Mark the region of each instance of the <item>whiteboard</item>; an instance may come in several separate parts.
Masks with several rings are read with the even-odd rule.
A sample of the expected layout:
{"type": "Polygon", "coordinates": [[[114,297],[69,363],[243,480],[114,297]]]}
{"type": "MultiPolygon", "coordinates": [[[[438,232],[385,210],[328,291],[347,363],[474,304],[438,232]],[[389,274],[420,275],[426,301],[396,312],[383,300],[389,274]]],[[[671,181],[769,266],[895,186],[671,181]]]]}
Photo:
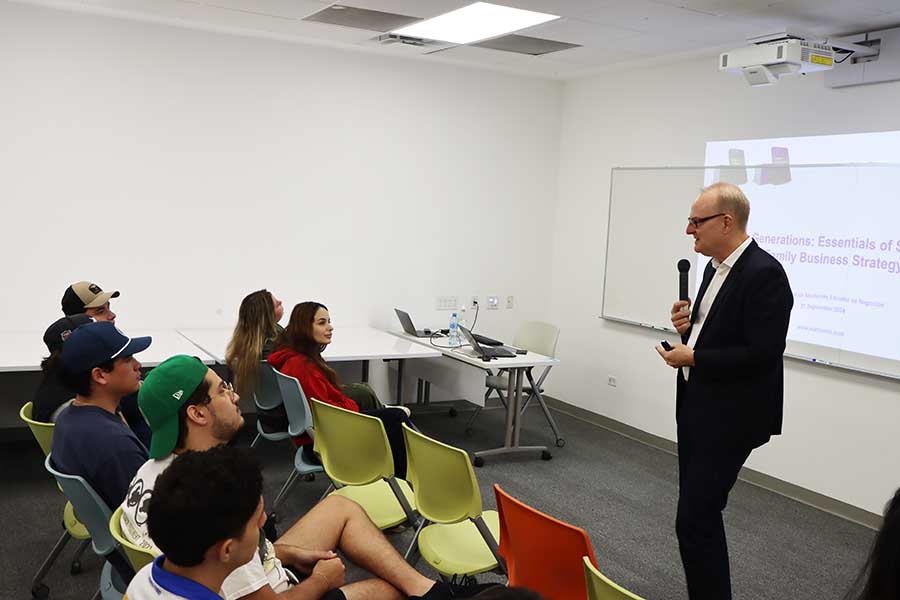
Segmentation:
{"type": "Polygon", "coordinates": [[[678,276],[676,264],[681,258],[692,261],[690,296],[694,297],[694,274],[697,267],[697,255],[693,251],[693,241],[685,232],[691,205],[704,185],[704,169],[693,167],[679,168],[612,168],[602,317],[673,332],[670,321],[670,305],[678,299],[678,276]]]}
{"type": "Polygon", "coordinates": [[[608,230],[602,318],[672,332],[669,309],[678,296],[677,260],[691,260],[690,297],[695,298],[699,276],[709,259],[693,253],[693,240],[685,231],[690,208],[703,186],[716,181],[732,181],[744,190],[752,204],[748,231],[758,244],[783,263],[795,297],[785,356],[900,379],[900,337],[889,333],[900,319],[900,228],[900,166],[881,164],[842,164],[776,166],[714,167],[614,168],[611,174],[608,230]],[[821,246],[834,239],[852,242],[848,247],[821,246]]]}

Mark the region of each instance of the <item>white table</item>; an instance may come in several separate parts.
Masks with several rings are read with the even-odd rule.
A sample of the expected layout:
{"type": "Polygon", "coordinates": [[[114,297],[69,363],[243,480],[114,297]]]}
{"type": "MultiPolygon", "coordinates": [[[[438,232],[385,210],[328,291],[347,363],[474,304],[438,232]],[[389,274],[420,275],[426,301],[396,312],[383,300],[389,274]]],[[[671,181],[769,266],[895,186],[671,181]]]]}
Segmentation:
{"type": "MultiPolygon", "coordinates": [[[[39,371],[42,359],[50,354],[43,342],[43,332],[5,332],[0,332],[0,372],[39,371]]],[[[162,329],[158,330],[145,330],[129,331],[125,333],[131,337],[152,336],[151,346],[135,356],[144,367],[154,367],[167,358],[176,354],[197,355],[197,348],[173,329],[162,329]]],[[[213,364],[213,358],[207,355],[199,356],[207,364],[213,364]]]]}
{"type": "Polygon", "coordinates": [[[142,366],[150,368],[155,367],[165,360],[175,355],[184,354],[200,358],[204,364],[210,365],[215,363],[214,358],[205,353],[197,352],[196,346],[182,336],[175,329],[160,329],[156,330],[143,330],[127,331],[126,334],[133,338],[145,336],[150,336],[152,340],[149,347],[135,356],[142,366]]]}
{"type": "Polygon", "coordinates": [[[49,352],[43,341],[43,332],[33,331],[2,331],[0,335],[0,372],[39,371],[42,359],[48,356],[49,352]]]}
{"type": "MultiPolygon", "coordinates": [[[[531,368],[553,366],[560,364],[558,359],[530,352],[510,358],[496,358],[486,362],[467,346],[459,348],[436,347],[432,345],[428,338],[418,338],[405,333],[393,332],[396,336],[414,343],[427,346],[440,352],[445,356],[492,374],[496,370],[508,370],[508,380],[505,433],[504,446],[493,449],[473,453],[475,466],[483,466],[484,457],[540,451],[542,460],[550,460],[552,456],[546,446],[520,446],[520,438],[521,414],[523,379],[527,378],[533,389],[539,392],[540,384],[532,379],[531,368]]],[[[436,343],[447,344],[447,338],[439,338],[436,343]]]]}
{"type": "MultiPolygon", "coordinates": [[[[362,381],[368,381],[369,360],[398,360],[398,382],[396,403],[400,404],[403,375],[403,361],[409,359],[441,357],[441,351],[430,348],[371,327],[348,327],[335,330],[332,342],[323,353],[323,358],[328,362],[362,361],[362,381]]],[[[234,330],[218,328],[220,329],[179,329],[178,333],[215,359],[218,363],[225,364],[225,350],[234,330]]]]}

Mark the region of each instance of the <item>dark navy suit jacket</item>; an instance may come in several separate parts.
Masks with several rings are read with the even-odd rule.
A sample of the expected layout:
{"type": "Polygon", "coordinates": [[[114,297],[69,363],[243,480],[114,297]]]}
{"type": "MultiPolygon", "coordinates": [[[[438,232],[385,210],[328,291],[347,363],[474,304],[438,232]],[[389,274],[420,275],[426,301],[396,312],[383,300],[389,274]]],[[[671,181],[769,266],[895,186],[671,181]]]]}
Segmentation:
{"type": "MultiPolygon", "coordinates": [[[[694,347],[695,366],[691,367],[688,381],[678,369],[676,416],[680,439],[686,434],[696,447],[721,448],[755,448],[767,442],[771,435],[781,434],[783,410],[783,357],[793,297],[786,274],[780,263],[752,241],[732,268],[710,308],[694,347]]],[[[694,306],[691,322],[715,272],[709,261],[694,306]]],[[[692,330],[688,329],[681,338],[686,344],[692,330]]]]}

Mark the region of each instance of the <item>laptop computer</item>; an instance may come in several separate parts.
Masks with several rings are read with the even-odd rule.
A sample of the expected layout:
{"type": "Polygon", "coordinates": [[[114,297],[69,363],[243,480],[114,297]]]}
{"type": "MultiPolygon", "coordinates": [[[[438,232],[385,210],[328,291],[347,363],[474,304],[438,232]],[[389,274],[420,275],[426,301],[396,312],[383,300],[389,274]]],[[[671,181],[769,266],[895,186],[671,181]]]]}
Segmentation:
{"type": "Polygon", "coordinates": [[[501,347],[483,347],[474,336],[471,331],[464,327],[460,326],[459,328],[471,345],[476,354],[486,359],[497,358],[511,358],[516,356],[516,353],[501,347]]]}
{"type": "Polygon", "coordinates": [[[432,331],[428,329],[418,330],[415,327],[408,313],[399,309],[395,308],[395,312],[405,333],[417,337],[426,338],[431,337],[432,331]]]}

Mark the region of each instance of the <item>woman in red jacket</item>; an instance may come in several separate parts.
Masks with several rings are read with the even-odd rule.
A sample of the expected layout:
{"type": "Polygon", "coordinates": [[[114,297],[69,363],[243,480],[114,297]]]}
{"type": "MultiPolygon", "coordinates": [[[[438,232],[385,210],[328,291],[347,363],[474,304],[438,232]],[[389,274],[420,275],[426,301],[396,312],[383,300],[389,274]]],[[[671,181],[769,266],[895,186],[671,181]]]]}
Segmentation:
{"type": "MultiPolygon", "coordinates": [[[[362,412],[381,419],[391,446],[396,476],[402,478],[406,476],[406,453],[401,424],[405,422],[411,425],[406,407],[368,408],[361,411],[359,405],[375,407],[382,407],[372,389],[365,385],[340,386],[335,370],[330,368],[321,356],[321,352],[331,343],[333,328],[327,308],[318,302],[302,302],[294,307],[288,325],[277,337],[274,344],[275,350],[267,359],[270,365],[282,373],[296,378],[308,399],[312,398],[355,412],[362,412]]],[[[296,440],[303,448],[304,457],[310,461],[319,462],[312,450],[312,441],[305,434],[296,440]]]]}

